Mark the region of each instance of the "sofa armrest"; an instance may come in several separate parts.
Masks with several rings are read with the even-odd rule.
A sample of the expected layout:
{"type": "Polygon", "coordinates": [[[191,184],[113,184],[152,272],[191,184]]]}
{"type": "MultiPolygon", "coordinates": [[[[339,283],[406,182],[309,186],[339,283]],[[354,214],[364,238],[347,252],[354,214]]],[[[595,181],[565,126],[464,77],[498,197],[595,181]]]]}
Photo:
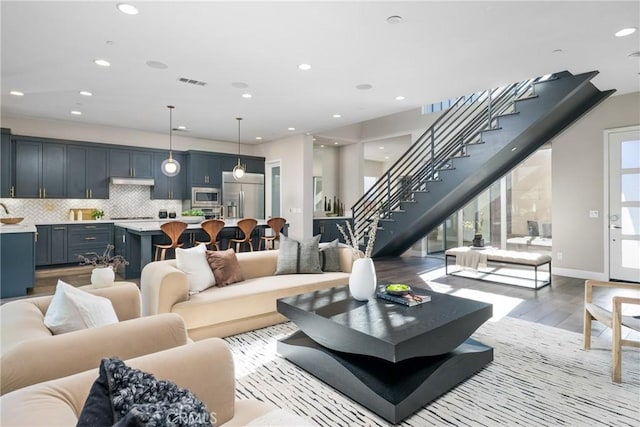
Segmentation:
{"type": "MultiPolygon", "coordinates": [[[[216,427],[234,417],[235,383],[233,359],[227,344],[217,337],[205,340],[125,361],[128,365],[152,374],[158,379],[166,379],[174,382],[179,386],[190,390],[207,405],[210,412],[214,413],[216,427]]],[[[75,425],[93,383],[99,374],[96,368],[88,371],[24,388],[0,397],[0,411],[2,415],[2,424],[9,426],[30,426],[75,425]]]]}
{"type": "Polygon", "coordinates": [[[115,324],[29,340],[17,344],[1,356],[0,390],[2,394],[33,384],[78,373],[98,366],[102,357],[116,356],[125,359],[139,356],[186,344],[187,340],[186,328],[183,320],[178,314],[164,314],[156,316],[144,317],[125,321],[115,324]]]}
{"type": "Polygon", "coordinates": [[[162,313],[169,313],[175,304],[189,299],[189,288],[188,279],[185,273],[178,269],[173,265],[175,261],[158,261],[147,264],[143,269],[140,282],[142,297],[142,311],[144,316],[152,315],[162,313]]]}

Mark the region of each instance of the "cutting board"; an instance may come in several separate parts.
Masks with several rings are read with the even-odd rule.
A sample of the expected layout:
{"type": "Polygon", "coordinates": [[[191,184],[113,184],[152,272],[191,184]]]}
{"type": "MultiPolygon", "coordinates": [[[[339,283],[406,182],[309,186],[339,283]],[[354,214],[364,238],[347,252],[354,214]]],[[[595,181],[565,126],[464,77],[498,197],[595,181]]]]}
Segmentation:
{"type": "Polygon", "coordinates": [[[77,208],[75,209],[71,209],[69,210],[74,212],[74,219],[78,221],[78,212],[81,211],[82,213],[82,220],[93,220],[96,218],[92,218],[91,213],[97,208],[77,208]]]}

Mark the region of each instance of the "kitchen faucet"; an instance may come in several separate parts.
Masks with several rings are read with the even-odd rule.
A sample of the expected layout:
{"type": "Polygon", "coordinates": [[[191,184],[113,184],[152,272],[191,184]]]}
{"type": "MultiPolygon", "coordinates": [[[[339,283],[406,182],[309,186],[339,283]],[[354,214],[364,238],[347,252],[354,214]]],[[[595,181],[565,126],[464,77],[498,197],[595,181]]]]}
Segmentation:
{"type": "Polygon", "coordinates": [[[6,205],[0,202],[0,206],[2,206],[2,209],[3,207],[5,212],[8,216],[9,212],[7,208],[6,205]]]}

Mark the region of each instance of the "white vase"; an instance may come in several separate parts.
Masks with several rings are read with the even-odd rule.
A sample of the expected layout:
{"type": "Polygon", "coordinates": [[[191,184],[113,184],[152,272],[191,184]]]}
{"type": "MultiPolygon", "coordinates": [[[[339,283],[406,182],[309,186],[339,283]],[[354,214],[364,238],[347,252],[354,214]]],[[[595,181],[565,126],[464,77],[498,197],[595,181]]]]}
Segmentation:
{"type": "Polygon", "coordinates": [[[361,258],[354,261],[349,279],[349,290],[353,298],[360,301],[366,301],[373,297],[376,291],[377,285],[377,279],[374,264],[371,258],[361,258]]]}
{"type": "Polygon", "coordinates": [[[99,288],[106,287],[114,285],[115,274],[111,266],[107,267],[97,267],[92,270],[91,279],[91,283],[94,287],[99,288]]]}

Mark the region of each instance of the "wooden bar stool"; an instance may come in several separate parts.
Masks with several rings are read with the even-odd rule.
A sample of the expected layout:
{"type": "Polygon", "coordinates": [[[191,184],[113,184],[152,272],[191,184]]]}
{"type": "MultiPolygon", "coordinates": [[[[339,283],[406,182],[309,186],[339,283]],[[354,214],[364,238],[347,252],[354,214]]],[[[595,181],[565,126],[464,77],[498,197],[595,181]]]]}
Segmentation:
{"type": "Polygon", "coordinates": [[[242,243],[247,243],[252,251],[254,250],[251,239],[251,233],[255,228],[257,224],[257,220],[252,218],[243,218],[237,222],[237,226],[244,235],[244,238],[233,238],[229,240],[228,248],[231,248],[235,242],[235,252],[239,252],[241,247],[242,243]]]}
{"type": "Polygon", "coordinates": [[[208,242],[202,242],[196,241],[196,244],[204,243],[208,249],[211,249],[211,246],[215,246],[216,250],[220,250],[220,241],[217,240],[217,237],[221,229],[224,228],[225,224],[224,220],[214,219],[206,220],[201,223],[201,227],[208,234],[210,238],[208,242]]]}
{"type": "Polygon", "coordinates": [[[286,223],[286,219],[279,217],[273,217],[269,219],[268,218],[267,223],[274,233],[272,236],[260,236],[259,246],[258,250],[261,250],[263,242],[264,242],[265,249],[275,249],[275,241],[279,241],[280,233],[284,227],[286,223]]]}
{"type": "Polygon", "coordinates": [[[166,254],[166,249],[173,249],[181,247],[185,244],[177,242],[180,237],[189,224],[181,221],[173,221],[164,223],[160,226],[161,230],[168,236],[171,241],[171,244],[154,244],[155,252],[154,261],[165,260],[166,254]]]}

